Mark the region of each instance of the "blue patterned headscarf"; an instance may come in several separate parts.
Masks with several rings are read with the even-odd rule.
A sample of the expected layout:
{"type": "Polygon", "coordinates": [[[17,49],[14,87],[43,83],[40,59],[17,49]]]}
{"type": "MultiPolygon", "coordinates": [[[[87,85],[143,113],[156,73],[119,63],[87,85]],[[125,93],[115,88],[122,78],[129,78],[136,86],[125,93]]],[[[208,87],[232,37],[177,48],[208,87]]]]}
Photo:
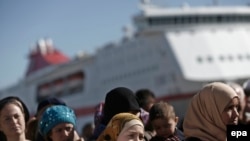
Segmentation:
{"type": "Polygon", "coordinates": [[[52,128],[61,123],[69,123],[73,124],[74,128],[76,125],[76,117],[73,110],[66,106],[60,105],[55,105],[57,106],[52,106],[46,109],[42,116],[42,117],[39,123],[39,127],[40,133],[44,136],[46,136],[52,128]]]}

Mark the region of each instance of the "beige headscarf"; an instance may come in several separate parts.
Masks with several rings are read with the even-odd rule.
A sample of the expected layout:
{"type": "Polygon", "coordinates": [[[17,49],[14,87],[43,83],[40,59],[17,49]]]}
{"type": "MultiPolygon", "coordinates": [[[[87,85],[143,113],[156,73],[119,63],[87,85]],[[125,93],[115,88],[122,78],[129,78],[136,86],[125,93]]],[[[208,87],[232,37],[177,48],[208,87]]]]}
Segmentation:
{"type": "Polygon", "coordinates": [[[225,141],[226,139],[226,126],[223,122],[221,116],[224,109],[227,105],[233,98],[238,97],[235,91],[229,86],[223,83],[219,82],[215,82],[207,85],[203,87],[203,89],[193,97],[190,103],[185,117],[184,120],[183,126],[184,130],[184,134],[186,138],[191,137],[196,137],[202,140],[216,141],[225,141]]]}
{"type": "Polygon", "coordinates": [[[140,125],[144,130],[144,126],[142,122],[136,115],[128,113],[122,113],[115,115],[110,121],[105,129],[102,133],[98,138],[97,141],[117,141],[118,136],[123,132],[126,132],[128,128],[129,128],[135,125],[140,125]]]}

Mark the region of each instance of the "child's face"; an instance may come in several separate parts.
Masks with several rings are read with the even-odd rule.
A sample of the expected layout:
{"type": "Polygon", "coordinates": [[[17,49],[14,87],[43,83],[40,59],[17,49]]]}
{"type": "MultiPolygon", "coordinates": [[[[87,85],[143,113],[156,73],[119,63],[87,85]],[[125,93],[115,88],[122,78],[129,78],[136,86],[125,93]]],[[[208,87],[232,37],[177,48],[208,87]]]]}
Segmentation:
{"type": "Polygon", "coordinates": [[[166,138],[169,137],[169,136],[174,134],[176,125],[177,125],[178,119],[178,117],[174,117],[176,118],[164,119],[166,118],[159,118],[155,119],[152,121],[152,125],[155,130],[157,135],[159,136],[166,137],[166,138]]]}
{"type": "Polygon", "coordinates": [[[73,141],[74,135],[74,126],[72,124],[68,123],[61,123],[59,124],[52,128],[54,129],[51,130],[51,134],[50,137],[52,141],[73,141]]]}

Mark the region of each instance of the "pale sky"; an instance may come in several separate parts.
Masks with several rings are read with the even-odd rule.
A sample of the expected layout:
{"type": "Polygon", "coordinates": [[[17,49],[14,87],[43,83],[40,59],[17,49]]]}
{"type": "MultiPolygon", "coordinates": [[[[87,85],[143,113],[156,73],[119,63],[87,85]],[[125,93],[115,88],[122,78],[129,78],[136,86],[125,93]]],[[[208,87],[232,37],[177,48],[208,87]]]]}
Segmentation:
{"type": "MultiPolygon", "coordinates": [[[[28,64],[28,57],[29,49],[36,43],[38,39],[46,37],[52,39],[57,49],[58,49],[71,58],[79,51],[84,51],[92,53],[99,47],[111,41],[118,41],[123,35],[122,28],[126,25],[132,25],[132,16],[136,14],[139,10],[138,9],[139,0],[69,0],[43,0],[39,1],[31,0],[20,1],[8,0],[1,0],[0,3],[0,90],[9,86],[13,85],[23,78],[28,64]]],[[[188,0],[184,1],[180,0],[153,0],[154,3],[167,5],[168,6],[178,6],[185,2],[189,3],[190,6],[205,5],[211,5],[214,0],[188,0]]],[[[250,0],[220,0],[218,5],[245,5],[250,2],[250,0]]]]}

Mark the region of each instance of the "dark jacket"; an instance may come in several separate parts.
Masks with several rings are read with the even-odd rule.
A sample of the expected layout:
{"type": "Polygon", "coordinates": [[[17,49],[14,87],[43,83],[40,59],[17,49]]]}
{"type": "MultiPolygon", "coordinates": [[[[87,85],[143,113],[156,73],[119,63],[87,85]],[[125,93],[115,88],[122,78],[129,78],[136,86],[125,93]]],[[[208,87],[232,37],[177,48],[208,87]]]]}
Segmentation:
{"type": "Polygon", "coordinates": [[[203,141],[201,139],[194,137],[189,137],[184,141],[203,141]]]}
{"type": "Polygon", "coordinates": [[[174,135],[171,136],[167,138],[159,136],[157,136],[157,135],[153,137],[150,141],[184,141],[185,140],[184,135],[182,131],[176,128],[174,135]]]}

